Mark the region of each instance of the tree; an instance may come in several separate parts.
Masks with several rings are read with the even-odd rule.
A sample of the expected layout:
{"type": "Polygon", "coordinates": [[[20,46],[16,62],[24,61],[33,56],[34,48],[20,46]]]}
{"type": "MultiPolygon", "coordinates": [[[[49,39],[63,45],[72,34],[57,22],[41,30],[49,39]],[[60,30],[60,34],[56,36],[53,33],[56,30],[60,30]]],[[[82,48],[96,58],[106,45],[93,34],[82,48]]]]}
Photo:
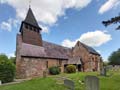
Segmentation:
{"type": "MultiPolygon", "coordinates": [[[[105,21],[102,22],[103,25],[107,27],[108,25],[120,23],[120,15],[119,15],[115,17],[114,17],[109,20],[105,21]]],[[[120,25],[118,25],[118,28],[117,26],[116,30],[120,30],[120,25]]]]}
{"type": "Polygon", "coordinates": [[[15,74],[15,65],[10,61],[12,60],[9,60],[7,56],[3,54],[1,54],[0,57],[0,79],[2,82],[3,83],[9,82],[13,81],[15,74]]]}
{"type": "Polygon", "coordinates": [[[118,49],[118,50],[113,52],[109,57],[108,60],[109,60],[109,64],[112,65],[120,65],[120,49],[118,49]]]}
{"type": "Polygon", "coordinates": [[[10,59],[12,63],[16,64],[16,57],[10,57],[10,59]]]}

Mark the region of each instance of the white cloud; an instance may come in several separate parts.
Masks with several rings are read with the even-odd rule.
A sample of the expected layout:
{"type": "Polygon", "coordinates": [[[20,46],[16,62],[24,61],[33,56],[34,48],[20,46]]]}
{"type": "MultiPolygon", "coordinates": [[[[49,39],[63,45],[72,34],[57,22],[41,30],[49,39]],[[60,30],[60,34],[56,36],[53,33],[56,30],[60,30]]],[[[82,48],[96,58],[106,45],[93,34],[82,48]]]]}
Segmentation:
{"type": "Polygon", "coordinates": [[[18,22],[18,20],[12,19],[10,18],[6,21],[2,21],[4,22],[0,23],[0,28],[3,30],[11,31],[13,26],[16,27],[18,22]]]}
{"type": "Polygon", "coordinates": [[[109,34],[105,31],[95,30],[97,31],[92,32],[88,32],[83,34],[77,39],[73,41],[69,40],[70,39],[65,39],[62,43],[63,46],[68,47],[72,47],[77,43],[75,42],[80,41],[86,44],[87,45],[91,46],[92,47],[98,47],[106,43],[112,39],[111,35],[109,34]]]}
{"type": "Polygon", "coordinates": [[[15,54],[14,53],[10,53],[6,55],[9,57],[7,58],[14,57],[15,57],[15,54]]]}
{"type": "Polygon", "coordinates": [[[12,28],[10,23],[6,22],[2,22],[0,25],[0,28],[3,30],[11,31],[11,27],[12,28]]]}
{"type": "MultiPolygon", "coordinates": [[[[36,17],[38,21],[43,23],[44,24],[51,25],[55,24],[58,19],[59,16],[65,15],[65,13],[66,9],[73,8],[77,9],[81,9],[87,6],[91,1],[92,0],[32,0],[31,5],[31,6],[36,17]]],[[[2,0],[1,3],[6,3],[13,7],[14,9],[15,7],[16,13],[16,17],[17,17],[23,20],[25,18],[28,8],[29,4],[29,0],[2,0]]]]}
{"type": "Polygon", "coordinates": [[[107,0],[107,2],[106,2],[100,7],[99,12],[101,14],[102,14],[118,6],[119,4],[120,6],[120,0],[107,0]]]}
{"type": "Polygon", "coordinates": [[[49,28],[45,26],[41,26],[42,30],[42,33],[49,33],[49,28]]]}

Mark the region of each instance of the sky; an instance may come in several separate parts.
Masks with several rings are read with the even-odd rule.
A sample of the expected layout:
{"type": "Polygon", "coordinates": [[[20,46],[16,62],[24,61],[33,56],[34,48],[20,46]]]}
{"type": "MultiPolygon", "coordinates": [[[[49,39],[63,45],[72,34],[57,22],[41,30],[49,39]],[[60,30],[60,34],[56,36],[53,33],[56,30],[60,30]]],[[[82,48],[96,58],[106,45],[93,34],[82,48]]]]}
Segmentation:
{"type": "Polygon", "coordinates": [[[120,35],[120,31],[116,31],[115,29],[118,25],[110,25],[109,27],[105,27],[102,23],[103,20],[107,20],[118,15],[120,12],[120,0],[0,0],[0,53],[3,53],[9,56],[14,56],[14,55],[16,48],[16,36],[19,31],[21,23],[25,18],[28,10],[30,6],[38,22],[40,27],[42,28],[42,32],[41,32],[43,40],[61,45],[70,48],[74,46],[78,40],[92,47],[101,54],[102,57],[104,61],[107,61],[111,53],[119,48],[120,48],[120,41],[119,37],[120,35]]]}

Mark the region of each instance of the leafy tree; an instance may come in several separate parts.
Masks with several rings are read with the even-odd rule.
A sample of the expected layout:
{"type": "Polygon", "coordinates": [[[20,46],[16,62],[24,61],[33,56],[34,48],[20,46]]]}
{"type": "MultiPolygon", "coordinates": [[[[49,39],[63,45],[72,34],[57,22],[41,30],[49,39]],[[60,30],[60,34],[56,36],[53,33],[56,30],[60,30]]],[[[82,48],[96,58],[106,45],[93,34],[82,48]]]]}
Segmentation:
{"type": "Polygon", "coordinates": [[[2,54],[0,56],[0,79],[2,82],[3,83],[9,82],[13,81],[15,74],[15,65],[10,61],[6,55],[2,54]]]}
{"type": "Polygon", "coordinates": [[[108,61],[109,59],[109,64],[114,65],[120,65],[120,49],[116,50],[118,51],[115,51],[110,55],[108,61]]]}
{"type": "Polygon", "coordinates": [[[4,54],[0,54],[0,60],[8,60],[8,57],[4,54]]]}
{"type": "MultiPolygon", "coordinates": [[[[109,20],[105,21],[102,22],[104,26],[106,26],[107,28],[108,25],[120,23],[120,15],[119,15],[115,17],[114,17],[109,20]]],[[[116,30],[120,30],[120,25],[118,25],[118,28],[117,26],[116,30]]]]}
{"type": "Polygon", "coordinates": [[[16,64],[16,57],[10,57],[10,59],[12,63],[16,64]]]}

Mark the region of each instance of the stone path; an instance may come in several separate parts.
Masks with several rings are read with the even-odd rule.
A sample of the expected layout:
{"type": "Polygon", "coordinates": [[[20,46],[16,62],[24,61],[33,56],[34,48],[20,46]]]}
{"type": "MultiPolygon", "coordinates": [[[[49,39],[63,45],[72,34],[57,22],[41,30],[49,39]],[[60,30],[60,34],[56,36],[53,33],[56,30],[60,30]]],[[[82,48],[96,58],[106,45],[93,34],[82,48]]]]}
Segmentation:
{"type": "Polygon", "coordinates": [[[1,84],[4,85],[10,85],[20,83],[25,81],[32,80],[30,78],[28,79],[16,79],[12,82],[1,84]]]}

